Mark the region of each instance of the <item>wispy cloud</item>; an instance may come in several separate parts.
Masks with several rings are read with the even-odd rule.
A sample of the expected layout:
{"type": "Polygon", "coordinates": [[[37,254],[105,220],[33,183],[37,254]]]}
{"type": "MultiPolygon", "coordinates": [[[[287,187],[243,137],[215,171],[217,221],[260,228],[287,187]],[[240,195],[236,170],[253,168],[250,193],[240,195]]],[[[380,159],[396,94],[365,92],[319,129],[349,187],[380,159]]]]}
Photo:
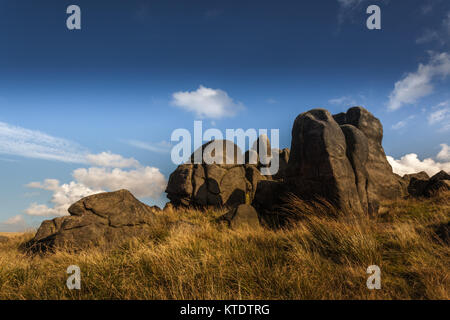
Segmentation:
{"type": "Polygon", "coordinates": [[[26,230],[28,226],[25,220],[22,215],[17,215],[5,220],[7,221],[0,222],[0,231],[3,232],[17,232],[24,231],[26,230]]]}
{"type": "Polygon", "coordinates": [[[128,140],[124,142],[128,144],[131,146],[141,149],[157,153],[169,153],[172,147],[172,146],[169,142],[163,141],[156,143],[145,142],[137,140],[128,140]]]}
{"type": "Polygon", "coordinates": [[[445,131],[450,130],[450,100],[441,103],[431,109],[434,110],[429,114],[428,119],[428,123],[431,125],[440,125],[440,131],[445,131]]]}
{"type": "MultiPolygon", "coordinates": [[[[442,19],[440,23],[437,27],[425,29],[423,33],[417,38],[416,43],[421,44],[425,44],[435,42],[443,46],[450,43],[450,11],[447,11],[441,19],[442,19]]],[[[423,7],[424,8],[432,8],[429,10],[433,10],[432,5],[423,7]]],[[[429,9],[424,9],[427,10],[429,9]]]]}
{"type": "Polygon", "coordinates": [[[18,126],[14,126],[0,121],[0,154],[20,156],[30,158],[52,160],[74,163],[86,163],[86,150],[76,143],[68,140],[56,137],[34,130],[26,129],[18,126]]]}
{"type": "Polygon", "coordinates": [[[445,53],[432,53],[429,62],[426,64],[419,64],[418,70],[415,72],[409,73],[400,80],[395,83],[394,89],[389,97],[388,109],[395,110],[399,109],[404,105],[416,103],[420,99],[431,94],[434,89],[434,81],[439,78],[445,77],[450,75],[450,54],[443,52],[445,53]]]}
{"type": "Polygon", "coordinates": [[[330,103],[328,104],[343,106],[355,106],[357,103],[356,99],[350,96],[342,96],[342,97],[330,99],[328,102],[330,103]]]}
{"type": "Polygon", "coordinates": [[[365,10],[363,10],[363,5],[369,3],[369,1],[367,0],[337,0],[338,4],[339,4],[338,19],[338,24],[342,24],[346,21],[352,21],[355,19],[355,15],[358,13],[365,14],[365,10]]]}
{"type": "Polygon", "coordinates": [[[220,89],[213,89],[205,87],[201,85],[196,91],[176,92],[172,95],[172,104],[185,110],[195,113],[197,117],[202,118],[218,119],[227,117],[231,117],[237,114],[238,111],[244,109],[243,103],[235,102],[226,92],[220,89]]]}
{"type": "Polygon", "coordinates": [[[407,126],[409,122],[415,118],[415,115],[411,115],[405,119],[398,122],[392,126],[392,129],[395,130],[399,130],[406,127],[407,126]]]}
{"type": "Polygon", "coordinates": [[[123,168],[138,167],[140,166],[139,162],[133,158],[124,158],[122,155],[114,154],[108,151],[109,152],[102,152],[98,154],[88,154],[86,157],[87,161],[94,166],[109,167],[123,168]]]}

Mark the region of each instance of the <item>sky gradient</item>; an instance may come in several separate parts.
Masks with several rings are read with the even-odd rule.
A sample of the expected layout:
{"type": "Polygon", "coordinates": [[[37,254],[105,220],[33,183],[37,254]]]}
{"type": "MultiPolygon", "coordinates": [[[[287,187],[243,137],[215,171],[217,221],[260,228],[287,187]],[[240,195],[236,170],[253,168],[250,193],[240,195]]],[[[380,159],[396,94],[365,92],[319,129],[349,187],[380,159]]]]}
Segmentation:
{"type": "Polygon", "coordinates": [[[363,105],[382,121],[384,128],[384,148],[398,174],[424,170],[431,173],[441,169],[450,170],[450,2],[444,0],[376,1],[355,0],[293,1],[99,1],[85,0],[63,1],[0,1],[0,231],[12,231],[37,226],[42,220],[65,214],[67,205],[90,193],[127,187],[144,202],[161,206],[167,201],[164,191],[165,182],[175,167],[170,158],[170,135],[177,127],[192,130],[194,120],[203,120],[205,128],[280,129],[280,147],[290,147],[292,123],[297,115],[312,108],[326,108],[333,113],[342,112],[355,105],[363,105]],[[368,30],[366,9],[371,3],[381,7],[382,30],[368,30]],[[68,30],[66,8],[74,3],[81,8],[82,30],[68,30]]]}

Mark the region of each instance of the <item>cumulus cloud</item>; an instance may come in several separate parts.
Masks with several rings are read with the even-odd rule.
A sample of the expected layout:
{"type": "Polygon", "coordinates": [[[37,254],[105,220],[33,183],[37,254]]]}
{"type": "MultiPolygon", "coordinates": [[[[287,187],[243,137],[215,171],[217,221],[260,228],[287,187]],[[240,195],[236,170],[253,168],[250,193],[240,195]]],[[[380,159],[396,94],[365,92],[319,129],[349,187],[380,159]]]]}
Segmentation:
{"type": "Polygon", "coordinates": [[[202,86],[200,86],[196,91],[176,92],[172,95],[172,104],[190,112],[194,112],[198,117],[203,118],[219,119],[221,118],[234,116],[238,111],[244,108],[242,104],[233,100],[225,91],[218,89],[213,89],[202,86]]]}
{"type": "Polygon", "coordinates": [[[442,150],[438,153],[437,158],[439,160],[446,161],[450,161],[450,146],[446,144],[441,144],[442,150]]]}
{"type": "Polygon", "coordinates": [[[450,55],[447,53],[434,54],[431,55],[429,63],[425,64],[419,64],[418,70],[412,73],[408,73],[404,78],[396,83],[393,92],[390,94],[388,108],[391,110],[396,110],[407,104],[411,104],[416,102],[420,99],[432,93],[434,89],[433,82],[436,78],[450,76],[450,55]]]}
{"type": "Polygon", "coordinates": [[[32,203],[25,211],[26,214],[33,216],[43,216],[47,217],[54,216],[61,216],[68,215],[67,210],[71,204],[79,200],[84,197],[97,193],[104,192],[100,189],[94,190],[81,183],[75,182],[73,181],[67,184],[61,184],[57,179],[46,179],[43,183],[37,182],[28,183],[27,187],[45,190],[54,192],[50,201],[54,205],[50,207],[45,204],[32,203]]]}
{"type": "MultiPolygon", "coordinates": [[[[428,175],[432,176],[442,170],[450,173],[450,162],[438,162],[430,158],[420,160],[417,154],[412,153],[404,156],[397,160],[390,156],[387,157],[388,161],[391,165],[394,172],[401,176],[408,174],[417,173],[423,171],[427,172],[428,175]]],[[[440,160],[449,160],[448,147],[446,144],[441,144],[442,149],[437,158],[440,160]]]]}
{"type": "Polygon", "coordinates": [[[139,162],[133,158],[124,158],[123,156],[109,152],[104,152],[97,154],[90,154],[86,156],[87,161],[94,166],[109,167],[124,168],[137,167],[139,166],[139,162]]]}
{"type": "Polygon", "coordinates": [[[86,169],[84,168],[76,169],[73,173],[75,180],[86,186],[93,188],[103,188],[109,190],[127,189],[132,192],[135,196],[140,197],[158,198],[164,190],[166,185],[166,180],[163,174],[157,168],[149,167],[144,167],[132,170],[124,170],[117,168],[110,170],[106,168],[98,168],[94,167],[86,169]]]}
{"type": "Polygon", "coordinates": [[[35,130],[31,130],[1,122],[0,123],[0,154],[14,155],[31,158],[62,161],[72,163],[86,163],[85,154],[86,156],[87,151],[74,142],[64,139],[52,136],[35,130]]]}
{"type": "Polygon", "coordinates": [[[137,197],[158,199],[164,191],[167,183],[163,174],[156,168],[141,165],[137,160],[124,158],[121,156],[108,153],[102,153],[91,159],[98,164],[103,164],[103,167],[80,168],[73,171],[74,180],[66,184],[61,184],[59,180],[53,179],[47,179],[43,182],[31,182],[26,187],[45,190],[52,191],[51,206],[44,204],[32,203],[25,211],[26,214],[33,216],[45,216],[47,217],[68,215],[67,209],[70,205],[84,197],[94,194],[107,191],[115,191],[121,189],[128,189],[137,197]],[[115,163],[118,167],[110,168],[115,163]]]}

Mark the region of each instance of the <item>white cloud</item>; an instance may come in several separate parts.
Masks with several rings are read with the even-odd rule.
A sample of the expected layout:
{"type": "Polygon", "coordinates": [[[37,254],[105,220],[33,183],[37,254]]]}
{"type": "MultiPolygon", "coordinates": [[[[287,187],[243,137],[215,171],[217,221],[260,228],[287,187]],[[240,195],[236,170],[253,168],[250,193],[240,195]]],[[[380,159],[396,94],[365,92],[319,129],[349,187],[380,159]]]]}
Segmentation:
{"type": "Polygon", "coordinates": [[[162,141],[158,143],[152,143],[135,140],[129,140],[125,142],[134,147],[145,150],[158,153],[169,153],[172,147],[172,146],[169,142],[163,141],[162,141]]]}
{"type": "Polygon", "coordinates": [[[24,224],[25,222],[25,221],[22,215],[17,215],[15,216],[10,218],[3,222],[2,223],[6,225],[11,225],[24,224]]]}
{"type": "Polygon", "coordinates": [[[163,174],[157,168],[149,167],[144,167],[127,171],[117,168],[111,170],[106,168],[93,168],[88,168],[90,169],[81,168],[74,171],[73,174],[75,180],[91,188],[103,188],[109,190],[127,189],[133,193],[136,197],[147,197],[156,199],[163,193],[166,186],[166,180],[163,174]]]}
{"type": "Polygon", "coordinates": [[[450,75],[450,55],[447,53],[441,53],[439,54],[432,54],[428,64],[419,64],[418,70],[415,72],[407,74],[404,78],[396,83],[393,92],[390,94],[388,108],[391,110],[396,110],[407,104],[411,104],[416,102],[421,98],[426,96],[432,93],[434,89],[433,82],[437,77],[445,77],[450,75]]]}
{"type": "Polygon", "coordinates": [[[450,130],[450,101],[445,101],[432,108],[434,111],[429,114],[428,118],[428,122],[430,125],[434,125],[439,124],[441,127],[440,131],[446,131],[450,130]]]}
{"type": "Polygon", "coordinates": [[[73,181],[67,184],[61,184],[57,179],[46,179],[44,183],[36,182],[29,183],[26,187],[52,191],[53,193],[51,200],[50,200],[53,205],[52,207],[42,204],[32,203],[25,211],[26,214],[33,216],[44,216],[48,217],[53,216],[63,216],[68,215],[67,209],[68,209],[70,205],[84,197],[104,191],[100,189],[95,190],[91,189],[84,184],[73,181]]]}
{"type": "Polygon", "coordinates": [[[0,121],[0,154],[16,155],[24,157],[60,161],[74,163],[85,163],[86,161],[85,157],[86,151],[82,147],[75,143],[68,140],[48,135],[39,131],[31,130],[11,125],[0,121]]]}
{"type": "MultiPolygon", "coordinates": [[[[397,160],[390,156],[387,156],[388,161],[391,165],[394,172],[401,176],[408,174],[417,173],[423,171],[427,172],[428,175],[432,176],[442,170],[450,173],[450,162],[438,162],[430,158],[422,160],[419,159],[417,154],[412,153],[404,156],[397,160]]],[[[448,146],[443,143],[441,152],[438,154],[437,158],[440,160],[448,160],[448,146]]]]}
{"type": "Polygon", "coordinates": [[[200,118],[209,118],[216,119],[233,116],[240,110],[244,108],[242,104],[233,101],[224,90],[217,89],[213,89],[200,86],[196,91],[180,92],[175,92],[172,96],[172,104],[188,111],[193,112],[200,118]]]}
{"type": "Polygon", "coordinates": [[[113,154],[109,152],[104,152],[97,154],[90,154],[86,156],[87,161],[91,164],[95,166],[107,167],[126,168],[137,167],[139,166],[139,162],[133,158],[125,158],[122,156],[117,154],[113,154]]]}
{"type": "Polygon", "coordinates": [[[75,202],[84,197],[94,194],[107,191],[115,191],[121,189],[127,189],[137,197],[146,197],[155,199],[159,198],[164,191],[167,183],[163,174],[157,168],[141,166],[138,161],[123,161],[128,159],[121,157],[111,157],[110,154],[106,156],[94,157],[100,163],[104,163],[105,167],[80,168],[73,171],[74,180],[67,184],[61,184],[57,179],[46,179],[43,183],[37,182],[31,182],[26,187],[46,190],[52,192],[51,207],[45,204],[32,203],[25,211],[26,214],[34,216],[45,216],[47,217],[68,215],[67,209],[75,202]],[[127,170],[119,167],[115,168],[109,167],[114,163],[123,166],[132,166],[137,168],[127,170]]]}
{"type": "Polygon", "coordinates": [[[350,96],[345,96],[337,98],[331,99],[328,102],[333,105],[340,105],[351,106],[355,106],[357,103],[355,99],[350,96]]]}
{"type": "Polygon", "coordinates": [[[0,222],[0,231],[3,232],[21,232],[26,230],[27,228],[27,224],[22,215],[17,215],[5,220],[7,221],[0,222]]]}
{"type": "Polygon", "coordinates": [[[430,42],[437,40],[441,40],[440,39],[439,33],[435,30],[431,30],[427,29],[420,37],[416,39],[416,43],[418,44],[422,44],[430,42]]]}
{"type": "Polygon", "coordinates": [[[439,160],[446,161],[450,161],[450,146],[446,144],[441,144],[442,150],[438,153],[437,158],[439,160]]]}
{"type": "Polygon", "coordinates": [[[406,127],[411,120],[415,118],[415,115],[412,115],[407,118],[398,122],[392,126],[392,129],[395,130],[399,130],[406,127]]]}

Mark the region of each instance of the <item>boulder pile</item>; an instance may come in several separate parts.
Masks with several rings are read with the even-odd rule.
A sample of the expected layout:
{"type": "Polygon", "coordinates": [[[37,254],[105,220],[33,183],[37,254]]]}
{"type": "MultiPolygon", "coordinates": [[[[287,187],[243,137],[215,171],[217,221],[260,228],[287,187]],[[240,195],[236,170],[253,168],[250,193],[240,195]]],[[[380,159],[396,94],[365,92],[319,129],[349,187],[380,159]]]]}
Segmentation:
{"type": "MultiPolygon", "coordinates": [[[[450,175],[443,171],[430,178],[425,172],[400,177],[393,173],[382,146],[383,130],[381,122],[363,107],[353,107],[346,112],[334,115],[324,109],[316,109],[302,113],[295,119],[292,130],[291,149],[272,149],[267,136],[260,136],[251,149],[244,154],[233,142],[224,140],[212,140],[193,152],[188,163],[180,165],[170,176],[167,188],[168,208],[229,208],[228,213],[218,219],[232,228],[243,226],[257,227],[262,222],[270,225],[279,223],[280,209],[287,204],[289,197],[293,195],[302,200],[326,202],[342,213],[376,214],[381,201],[408,196],[419,197],[429,197],[437,193],[450,190],[450,175]],[[279,171],[272,175],[263,175],[273,160],[274,155],[279,155],[279,171]]],[[[113,244],[128,238],[147,234],[151,228],[153,219],[159,208],[147,206],[139,201],[127,190],[92,195],[77,202],[68,209],[70,215],[43,222],[34,238],[30,243],[30,247],[39,250],[61,246],[80,248],[99,243],[113,244]]]]}

